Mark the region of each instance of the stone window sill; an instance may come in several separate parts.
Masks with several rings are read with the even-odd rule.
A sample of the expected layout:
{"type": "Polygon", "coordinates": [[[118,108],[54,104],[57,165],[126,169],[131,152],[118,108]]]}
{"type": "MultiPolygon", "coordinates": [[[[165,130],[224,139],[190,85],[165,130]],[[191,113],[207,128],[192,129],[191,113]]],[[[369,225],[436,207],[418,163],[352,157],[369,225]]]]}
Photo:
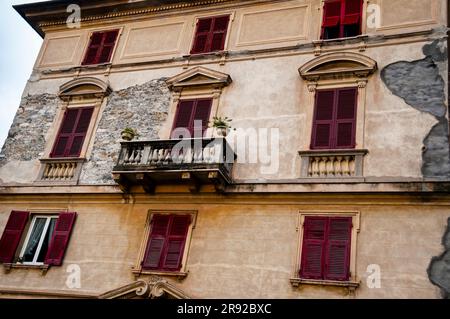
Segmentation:
{"type": "Polygon", "coordinates": [[[320,280],[306,279],[298,278],[293,278],[290,280],[293,287],[298,287],[304,285],[326,286],[348,288],[349,292],[353,292],[360,286],[360,282],[358,281],[342,281],[320,280]]]}
{"type": "Polygon", "coordinates": [[[183,280],[188,276],[189,272],[173,272],[155,271],[139,269],[133,269],[132,272],[135,276],[137,278],[143,275],[159,276],[163,276],[176,277],[177,281],[181,281],[183,280]]]}
{"type": "Polygon", "coordinates": [[[33,270],[31,269],[41,270],[43,277],[47,273],[50,267],[50,265],[34,265],[14,264],[3,264],[5,273],[6,274],[10,273],[12,270],[13,269],[28,269],[33,270]]]}

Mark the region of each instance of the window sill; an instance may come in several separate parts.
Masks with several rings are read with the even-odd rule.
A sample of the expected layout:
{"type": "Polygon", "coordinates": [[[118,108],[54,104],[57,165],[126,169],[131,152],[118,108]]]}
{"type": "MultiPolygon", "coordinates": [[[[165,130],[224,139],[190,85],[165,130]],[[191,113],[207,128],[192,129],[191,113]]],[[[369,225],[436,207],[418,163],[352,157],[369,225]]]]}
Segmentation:
{"type": "Polygon", "coordinates": [[[200,53],[194,53],[182,56],[184,57],[182,58],[189,59],[198,59],[212,57],[223,57],[229,54],[227,50],[221,50],[223,51],[219,51],[200,53]]]}
{"type": "Polygon", "coordinates": [[[343,43],[355,41],[364,41],[368,39],[370,37],[366,34],[362,34],[360,35],[349,37],[345,37],[330,39],[323,39],[315,40],[314,39],[313,44],[318,45],[332,43],[334,42],[339,43],[343,43]]]}
{"type": "Polygon", "coordinates": [[[335,287],[341,287],[346,288],[350,291],[348,292],[353,292],[360,286],[360,282],[358,281],[342,281],[320,280],[307,279],[297,278],[293,278],[289,281],[291,281],[292,286],[297,288],[298,287],[302,285],[328,286],[335,287]]]}
{"type": "Polygon", "coordinates": [[[50,265],[34,265],[14,264],[3,264],[5,273],[6,274],[10,273],[12,270],[13,269],[31,269],[40,270],[42,271],[42,275],[45,276],[48,271],[50,267],[50,265]]]}
{"type": "Polygon", "coordinates": [[[177,281],[182,281],[188,276],[189,272],[173,272],[155,271],[139,269],[132,269],[132,273],[135,275],[136,279],[143,275],[158,276],[163,276],[176,277],[177,281]]]}

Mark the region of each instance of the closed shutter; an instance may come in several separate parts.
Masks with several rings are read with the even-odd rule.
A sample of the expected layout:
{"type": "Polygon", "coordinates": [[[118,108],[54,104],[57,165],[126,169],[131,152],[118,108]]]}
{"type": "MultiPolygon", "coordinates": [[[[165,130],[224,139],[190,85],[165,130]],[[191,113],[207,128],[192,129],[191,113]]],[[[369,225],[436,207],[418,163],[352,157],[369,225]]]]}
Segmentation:
{"type": "Polygon", "coordinates": [[[350,277],[349,269],[350,259],[350,246],[351,240],[352,218],[330,218],[328,224],[328,233],[326,255],[326,261],[325,274],[324,278],[329,280],[348,281],[350,277]]]}
{"type": "Polygon", "coordinates": [[[165,252],[165,256],[163,265],[163,269],[171,271],[179,271],[182,266],[182,259],[186,242],[187,236],[188,231],[191,220],[190,216],[172,216],[171,224],[170,229],[168,236],[167,246],[165,252]]]}
{"type": "Polygon", "coordinates": [[[323,28],[332,27],[338,26],[340,22],[341,12],[341,0],[337,0],[339,1],[329,1],[325,2],[324,9],[323,28]]]}
{"type": "Polygon", "coordinates": [[[77,214],[73,212],[67,213],[61,213],[56,223],[56,224],[47,254],[45,258],[45,264],[49,265],[60,266],[62,265],[62,262],[68,246],[69,241],[76,218],[77,214]]]}
{"type": "Polygon", "coordinates": [[[186,129],[190,131],[192,136],[191,127],[191,120],[195,107],[195,100],[190,100],[188,101],[180,101],[177,110],[175,117],[174,124],[172,132],[172,138],[176,139],[181,137],[186,138],[185,134],[185,130],[181,129],[186,129]]]}
{"type": "Polygon", "coordinates": [[[89,45],[86,53],[85,58],[82,64],[85,65],[89,65],[105,63],[110,62],[115,46],[118,36],[120,30],[111,30],[113,31],[101,32],[94,32],[91,37],[89,45]]]}
{"type": "Polygon", "coordinates": [[[152,221],[152,226],[147,247],[145,256],[142,265],[143,269],[156,270],[161,268],[161,258],[166,244],[167,238],[167,233],[169,228],[170,220],[170,216],[166,215],[154,215],[152,221]]]}
{"type": "Polygon", "coordinates": [[[300,274],[301,278],[310,279],[323,279],[323,274],[326,234],[327,218],[317,217],[306,217],[304,225],[304,233],[302,249],[302,253],[301,270],[300,274]]]}
{"type": "Polygon", "coordinates": [[[332,148],[332,141],[334,117],[335,91],[333,90],[326,90],[322,91],[317,91],[316,96],[316,104],[315,109],[313,130],[311,148],[314,149],[328,149],[332,148]]]}
{"type": "Polygon", "coordinates": [[[344,25],[348,25],[359,24],[362,18],[362,4],[363,6],[362,0],[347,0],[343,3],[345,3],[344,18],[343,16],[342,23],[344,25]]]}
{"type": "Polygon", "coordinates": [[[350,149],[355,147],[356,143],[356,117],[357,95],[357,88],[349,88],[347,89],[339,89],[337,92],[337,106],[335,132],[335,148],[342,149],[350,149]]]}
{"type": "Polygon", "coordinates": [[[208,127],[212,104],[212,99],[206,100],[197,100],[195,104],[194,116],[190,125],[190,130],[193,134],[193,137],[203,137],[204,134],[208,127]],[[200,127],[195,127],[196,122],[201,123],[200,127]],[[196,132],[195,133],[196,129],[201,130],[200,132],[196,132]]]}
{"type": "Polygon", "coordinates": [[[0,263],[12,263],[23,233],[28,221],[29,217],[29,212],[25,212],[13,211],[10,215],[2,236],[0,240],[0,263]]]}
{"type": "Polygon", "coordinates": [[[65,113],[62,124],[53,149],[51,156],[53,158],[76,157],[80,155],[85,138],[89,127],[93,112],[93,108],[78,108],[76,109],[68,109],[65,113]]]}
{"type": "Polygon", "coordinates": [[[191,54],[207,53],[210,52],[220,51],[224,49],[230,17],[228,16],[223,16],[219,17],[203,18],[198,20],[197,25],[194,41],[193,47],[191,51],[191,54]]]}

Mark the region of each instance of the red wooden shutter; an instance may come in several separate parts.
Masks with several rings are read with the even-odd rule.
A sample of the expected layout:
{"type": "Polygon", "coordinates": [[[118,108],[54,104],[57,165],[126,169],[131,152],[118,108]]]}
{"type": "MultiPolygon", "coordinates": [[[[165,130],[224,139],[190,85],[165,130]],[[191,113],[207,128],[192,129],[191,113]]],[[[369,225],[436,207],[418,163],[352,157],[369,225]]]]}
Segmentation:
{"type": "Polygon", "coordinates": [[[152,221],[152,227],[143,263],[142,264],[143,269],[151,269],[155,270],[161,268],[161,259],[167,239],[167,234],[170,222],[170,216],[166,215],[154,215],[152,221]]]}
{"type": "Polygon", "coordinates": [[[80,155],[82,148],[93,113],[93,108],[78,108],[76,109],[68,109],[64,116],[62,124],[51,155],[52,158],[77,157],[80,155]]]}
{"type": "Polygon", "coordinates": [[[335,90],[325,90],[323,91],[317,91],[316,96],[316,102],[314,119],[311,149],[328,149],[332,148],[332,139],[334,111],[335,95],[335,90]]]}
{"type": "Polygon", "coordinates": [[[94,32],[91,37],[89,45],[82,65],[89,65],[105,63],[110,62],[112,55],[117,39],[120,30],[111,30],[113,31],[101,32],[94,32]]]}
{"type": "Polygon", "coordinates": [[[329,1],[325,2],[324,9],[323,25],[322,26],[323,28],[332,27],[338,26],[340,22],[341,12],[341,0],[337,0],[339,1],[329,1]]]}
{"type": "Polygon", "coordinates": [[[29,212],[25,212],[13,211],[10,215],[2,236],[0,240],[0,263],[12,263],[17,249],[21,239],[24,230],[27,224],[29,217],[29,212]]]}
{"type": "Polygon", "coordinates": [[[192,121],[190,125],[190,131],[194,133],[193,137],[199,136],[203,137],[204,134],[208,127],[211,111],[212,105],[212,101],[213,100],[209,99],[207,100],[197,100],[195,106],[195,108],[192,121]],[[201,132],[197,133],[195,131],[196,127],[195,126],[195,122],[197,121],[201,121],[201,132]]]}
{"type": "Polygon", "coordinates": [[[322,279],[323,275],[324,262],[325,246],[326,234],[327,218],[319,217],[306,217],[305,219],[302,252],[301,268],[300,273],[301,278],[310,279],[322,279]]]}
{"type": "Polygon", "coordinates": [[[76,219],[77,214],[73,212],[68,213],[61,213],[58,218],[47,254],[45,258],[45,264],[57,266],[61,266],[65,253],[67,249],[72,230],[76,219]]]}
{"type": "Polygon", "coordinates": [[[344,16],[342,20],[342,24],[344,25],[348,25],[359,24],[362,18],[362,7],[363,5],[362,0],[345,0],[344,5],[345,7],[344,12],[344,16]]]}
{"type": "Polygon", "coordinates": [[[222,17],[218,17],[214,19],[213,34],[212,33],[211,47],[210,51],[214,52],[215,51],[222,51],[224,48],[229,22],[230,17],[229,16],[226,16],[222,17]]]}
{"type": "Polygon", "coordinates": [[[191,220],[190,216],[172,216],[171,220],[170,231],[169,230],[167,245],[165,251],[165,256],[163,266],[163,270],[175,271],[179,271],[182,266],[182,259],[185,247],[187,236],[188,231],[191,220]]]}
{"type": "Polygon", "coordinates": [[[356,120],[357,98],[357,88],[348,88],[346,89],[339,89],[337,92],[337,106],[335,132],[335,147],[340,149],[345,148],[354,148],[356,145],[356,120]]]}
{"type": "Polygon", "coordinates": [[[348,281],[350,277],[349,269],[350,259],[350,246],[351,240],[352,218],[330,218],[328,222],[328,238],[326,252],[326,261],[325,274],[324,278],[329,280],[348,281]]]}
{"type": "MultiPolygon", "coordinates": [[[[194,99],[189,101],[180,101],[175,117],[174,124],[172,132],[172,138],[178,138],[183,135],[183,131],[179,131],[176,129],[184,128],[190,131],[192,138],[193,131],[191,131],[191,119],[193,115],[195,108],[195,103],[194,99]]],[[[182,137],[187,138],[187,135],[182,137]]]]}
{"type": "Polygon", "coordinates": [[[208,51],[209,38],[210,36],[211,30],[213,23],[213,18],[206,18],[202,19],[199,19],[197,23],[197,28],[195,36],[193,48],[191,52],[191,54],[202,53],[204,53],[208,51]]]}

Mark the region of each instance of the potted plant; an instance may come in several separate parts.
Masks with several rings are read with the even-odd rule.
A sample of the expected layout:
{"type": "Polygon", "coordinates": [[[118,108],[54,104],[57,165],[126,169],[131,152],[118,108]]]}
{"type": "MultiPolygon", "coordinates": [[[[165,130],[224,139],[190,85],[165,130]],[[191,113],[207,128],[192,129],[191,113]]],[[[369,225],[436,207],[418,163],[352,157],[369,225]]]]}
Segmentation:
{"type": "Polygon", "coordinates": [[[121,132],[121,136],[123,140],[130,141],[132,141],[135,137],[139,136],[136,130],[132,128],[127,127],[121,132]]]}
{"type": "Polygon", "coordinates": [[[212,126],[212,127],[216,129],[217,134],[221,137],[226,137],[228,133],[231,128],[231,124],[232,120],[230,118],[226,117],[222,118],[223,117],[213,117],[212,126]]]}

